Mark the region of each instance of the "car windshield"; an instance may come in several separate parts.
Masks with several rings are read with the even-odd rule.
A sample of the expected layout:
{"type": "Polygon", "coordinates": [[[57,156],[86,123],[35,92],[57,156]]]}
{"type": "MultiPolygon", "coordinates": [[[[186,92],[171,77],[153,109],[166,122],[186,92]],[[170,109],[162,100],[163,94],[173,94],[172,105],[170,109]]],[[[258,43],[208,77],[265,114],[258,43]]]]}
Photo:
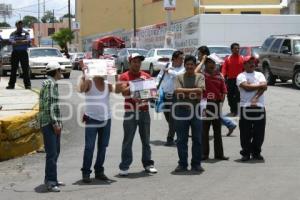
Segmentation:
{"type": "Polygon", "coordinates": [[[294,48],[294,52],[295,54],[299,54],[300,52],[300,40],[294,40],[294,46],[293,44],[294,48]]]}
{"type": "Polygon", "coordinates": [[[262,48],[260,47],[253,47],[253,53],[254,55],[258,55],[262,52],[262,48]]]}
{"type": "Polygon", "coordinates": [[[1,53],[11,53],[12,51],[12,45],[8,45],[4,46],[1,50],[1,53]]]}
{"type": "Polygon", "coordinates": [[[172,56],[172,55],[174,51],[175,50],[158,50],[157,53],[157,55],[162,56],[172,56]]]}
{"type": "Polygon", "coordinates": [[[146,56],[147,52],[146,50],[136,49],[134,50],[128,50],[129,54],[137,53],[143,56],[146,56]]]}
{"type": "Polygon", "coordinates": [[[31,51],[30,49],[30,54],[29,56],[33,58],[34,57],[62,57],[62,54],[56,49],[32,49],[31,51]]]}
{"type": "Polygon", "coordinates": [[[77,56],[79,58],[83,58],[84,57],[84,53],[78,53],[77,56]]]}
{"type": "Polygon", "coordinates": [[[213,53],[218,54],[231,54],[231,51],[229,47],[209,47],[210,53],[213,54],[213,53]]]}
{"type": "Polygon", "coordinates": [[[117,55],[118,53],[117,49],[111,48],[105,48],[104,51],[104,53],[102,54],[107,55],[117,55]]]}

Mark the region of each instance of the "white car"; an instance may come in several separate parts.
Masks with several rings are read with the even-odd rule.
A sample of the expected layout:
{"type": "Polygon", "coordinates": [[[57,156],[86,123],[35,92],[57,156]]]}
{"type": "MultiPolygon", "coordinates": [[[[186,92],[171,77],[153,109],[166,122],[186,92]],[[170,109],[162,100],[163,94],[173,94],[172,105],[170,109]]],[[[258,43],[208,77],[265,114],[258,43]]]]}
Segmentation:
{"type": "Polygon", "coordinates": [[[60,65],[65,67],[65,68],[62,72],[64,78],[69,78],[72,70],[72,66],[70,60],[66,58],[64,58],[60,51],[56,48],[46,47],[41,47],[37,48],[29,48],[28,51],[29,59],[30,73],[30,77],[33,77],[32,78],[36,75],[46,75],[46,67],[49,62],[54,61],[58,62],[60,65]]]}
{"type": "Polygon", "coordinates": [[[172,57],[172,55],[176,49],[162,48],[159,48],[155,49],[151,49],[147,54],[145,59],[142,63],[141,70],[148,71],[149,71],[150,75],[153,76],[157,75],[161,69],[161,68],[166,66],[167,63],[171,61],[172,57]]]}

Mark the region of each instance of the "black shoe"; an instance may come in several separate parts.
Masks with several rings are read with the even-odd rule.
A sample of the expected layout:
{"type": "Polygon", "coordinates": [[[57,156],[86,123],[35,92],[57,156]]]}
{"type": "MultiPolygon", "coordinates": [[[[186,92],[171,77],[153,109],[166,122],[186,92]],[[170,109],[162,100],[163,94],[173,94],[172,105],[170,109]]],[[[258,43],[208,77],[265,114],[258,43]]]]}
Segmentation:
{"type": "Polygon", "coordinates": [[[179,165],[175,168],[174,172],[180,173],[178,172],[184,172],[188,171],[187,168],[188,167],[183,167],[179,165]]]}
{"type": "Polygon", "coordinates": [[[25,89],[29,89],[30,91],[31,87],[32,86],[25,86],[25,89]]]}
{"type": "Polygon", "coordinates": [[[250,160],[250,156],[242,156],[241,161],[244,162],[249,161],[250,160]]]}
{"type": "Polygon", "coordinates": [[[226,136],[231,136],[232,132],[233,133],[237,126],[236,126],[232,128],[228,128],[228,132],[226,136]]]}
{"type": "Polygon", "coordinates": [[[6,89],[14,89],[14,86],[7,86],[6,89]]]}
{"type": "Polygon", "coordinates": [[[103,173],[98,173],[100,174],[96,174],[95,177],[96,179],[104,181],[108,181],[110,179],[103,173]]]}
{"type": "Polygon", "coordinates": [[[202,159],[200,160],[204,161],[209,159],[209,156],[202,156],[202,159]]]}
{"type": "Polygon", "coordinates": [[[164,145],[165,146],[173,146],[177,144],[172,140],[172,141],[170,140],[171,141],[167,141],[164,145]]]}
{"type": "Polygon", "coordinates": [[[255,160],[260,161],[264,161],[264,157],[263,156],[259,154],[260,155],[252,155],[252,159],[255,160]]]}
{"type": "Polygon", "coordinates": [[[215,157],[216,160],[229,160],[229,157],[223,156],[221,157],[215,157]]]}
{"type": "Polygon", "coordinates": [[[201,173],[205,171],[201,166],[192,166],[191,168],[191,172],[192,171],[196,172],[201,173]]]}
{"type": "Polygon", "coordinates": [[[82,176],[82,182],[87,183],[91,183],[92,182],[90,178],[90,175],[84,174],[82,176]]]}

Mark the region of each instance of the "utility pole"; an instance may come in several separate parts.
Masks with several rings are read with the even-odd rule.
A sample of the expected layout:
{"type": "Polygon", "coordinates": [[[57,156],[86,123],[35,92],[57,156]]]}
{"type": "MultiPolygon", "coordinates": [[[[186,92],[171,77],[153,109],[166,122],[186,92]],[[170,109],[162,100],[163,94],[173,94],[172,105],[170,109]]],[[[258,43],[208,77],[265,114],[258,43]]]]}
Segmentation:
{"type": "Polygon", "coordinates": [[[43,0],[43,16],[45,16],[46,11],[46,7],[45,0],[43,0]]]}
{"type": "MultiPolygon", "coordinates": [[[[52,27],[54,31],[53,35],[55,32],[54,20],[52,20],[52,27]]],[[[52,38],[52,48],[54,45],[53,39],[52,38]]],[[[55,16],[54,9],[53,10],[53,16],[55,16]]]]}
{"type": "Polygon", "coordinates": [[[71,7],[70,0],[68,0],[68,18],[69,28],[71,31],[71,7]]]}
{"type": "Polygon", "coordinates": [[[134,30],[134,37],[136,37],[136,28],[137,30],[136,25],[136,0],[133,0],[133,24],[134,28],[133,26],[134,30]]]}
{"type": "Polygon", "coordinates": [[[38,0],[38,45],[40,48],[40,41],[41,37],[40,28],[40,0],[38,0]]]}

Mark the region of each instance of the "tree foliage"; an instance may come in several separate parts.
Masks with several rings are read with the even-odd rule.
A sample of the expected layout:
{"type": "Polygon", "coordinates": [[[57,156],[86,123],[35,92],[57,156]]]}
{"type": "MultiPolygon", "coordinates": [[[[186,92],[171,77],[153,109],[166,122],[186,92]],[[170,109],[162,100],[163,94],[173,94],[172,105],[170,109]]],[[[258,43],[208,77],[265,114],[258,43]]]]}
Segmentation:
{"type": "Polygon", "coordinates": [[[70,43],[75,37],[74,38],[74,34],[69,28],[65,28],[55,33],[51,36],[54,41],[59,45],[61,49],[67,52],[68,50],[68,43],[70,43]]]}
{"type": "Polygon", "coordinates": [[[25,16],[23,17],[23,21],[24,27],[32,27],[34,23],[38,23],[38,19],[36,17],[27,15],[28,16],[25,16]]]}
{"type": "Polygon", "coordinates": [[[51,11],[46,11],[44,16],[42,17],[41,21],[44,23],[53,23],[58,22],[58,21],[53,14],[53,12],[51,11]]]}

